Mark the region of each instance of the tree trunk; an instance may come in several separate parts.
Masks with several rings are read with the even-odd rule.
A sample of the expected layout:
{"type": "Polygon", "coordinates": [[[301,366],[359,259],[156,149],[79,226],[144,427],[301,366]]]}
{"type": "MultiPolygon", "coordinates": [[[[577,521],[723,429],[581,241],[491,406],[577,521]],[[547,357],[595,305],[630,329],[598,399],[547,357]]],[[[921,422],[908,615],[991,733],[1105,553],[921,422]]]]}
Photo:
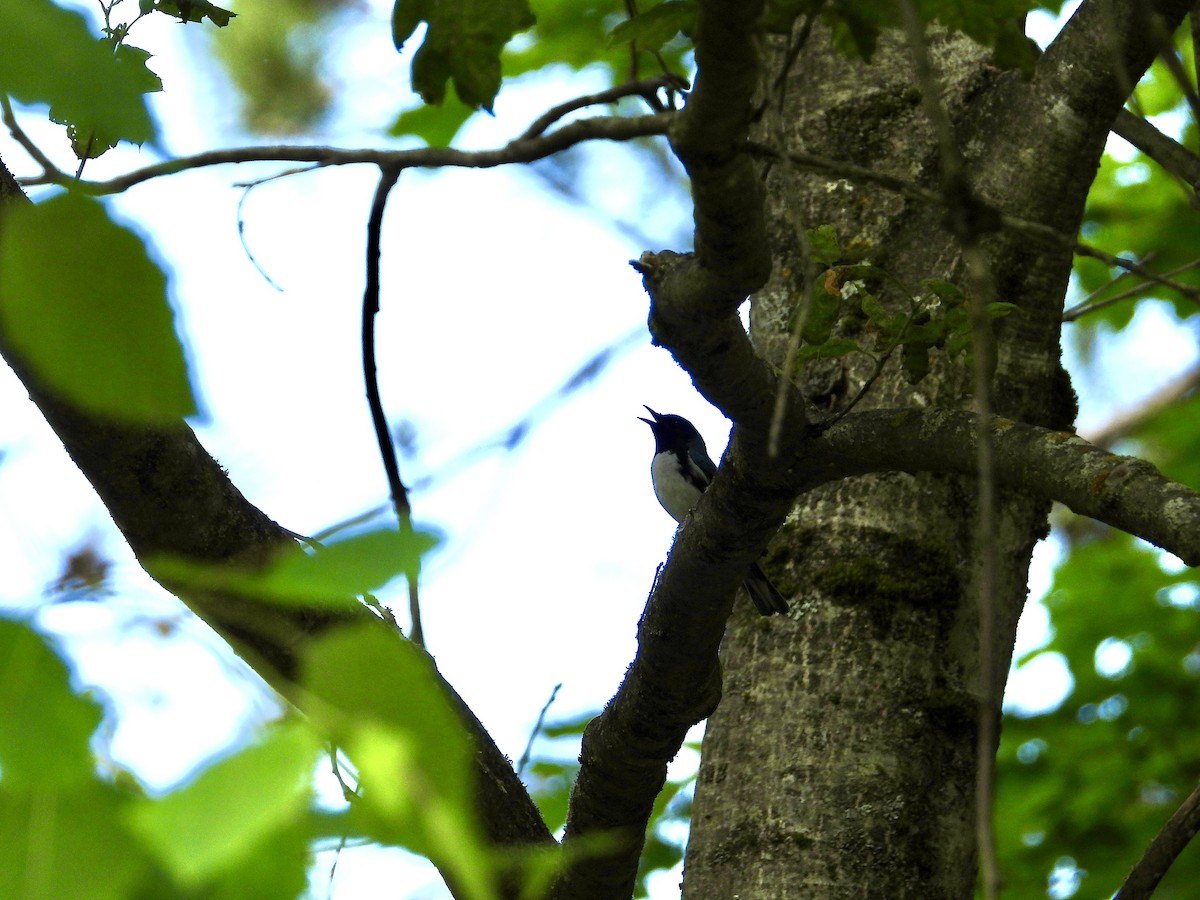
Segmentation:
{"type": "MultiPolygon", "coordinates": [[[[805,495],[772,545],[769,571],[794,602],[792,618],[766,621],[744,609],[731,620],[722,649],[725,696],[708,725],[686,860],[685,898],[970,897],[975,883],[974,795],[977,722],[981,699],[976,486],[972,479],[894,474],[856,478],[805,495]]],[[[918,292],[923,278],[941,278],[965,287],[962,249],[940,222],[945,210],[914,203],[871,184],[796,172],[776,161],[766,179],[775,275],[755,301],[753,334],[772,362],[781,365],[792,311],[803,292],[796,228],[833,224],[841,240],[918,292]]],[[[769,111],[762,124],[763,140],[865,167],[937,190],[939,165],[938,141],[924,114],[907,47],[898,39],[883,40],[871,65],[849,62],[815,33],[789,78],[781,121],[769,111]]],[[[1059,365],[1059,321],[1071,250],[1050,253],[1009,237],[993,237],[986,244],[998,300],[1020,303],[1022,311],[997,327],[996,413],[1039,424],[1068,428],[1073,412],[1073,396],[1059,365]]],[[[943,101],[965,153],[1003,121],[979,110],[1001,89],[1012,90],[1014,75],[991,68],[985,53],[964,38],[933,37],[930,44],[943,88],[943,101]]],[[[995,627],[998,685],[1008,668],[1033,545],[1046,533],[1047,503],[1002,495],[995,627]]],[[[930,375],[911,386],[893,359],[859,407],[970,407],[972,387],[970,363],[934,352],[930,375]]],[[[809,396],[833,394],[834,406],[856,392],[874,363],[853,357],[809,366],[800,377],[809,396]]],[[[1073,234],[1084,197],[1062,186],[1062,228],[1073,234]]],[[[987,202],[1008,211],[1015,201],[975,180],[987,202]]],[[[909,300],[880,284],[877,296],[899,311],[909,300]]],[[[780,69],[783,47],[777,47],[767,66],[768,78],[780,69]]]]}

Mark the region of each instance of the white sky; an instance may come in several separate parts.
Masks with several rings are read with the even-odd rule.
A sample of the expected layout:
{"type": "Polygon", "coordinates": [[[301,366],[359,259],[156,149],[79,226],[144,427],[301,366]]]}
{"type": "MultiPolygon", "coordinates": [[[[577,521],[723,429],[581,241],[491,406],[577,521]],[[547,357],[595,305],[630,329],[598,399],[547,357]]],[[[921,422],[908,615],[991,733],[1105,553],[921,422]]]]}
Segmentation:
{"type": "MultiPolygon", "coordinates": [[[[520,756],[538,711],[558,681],[564,684],[550,718],[600,707],[612,694],[633,655],[636,624],[657,565],[664,559],[675,528],[649,488],[650,432],[637,418],[643,403],[693,418],[717,456],[729,428],[697,395],[667,353],[648,346],[645,294],[627,262],[643,250],[543,191],[536,178],[515,169],[404,175],[392,198],[384,231],[383,295],[378,337],[382,396],[393,423],[408,419],[418,427],[419,457],[400,462],[410,483],[517,420],[599,349],[642,328],[643,340],[538,426],[515,454],[496,456],[411,498],[417,519],[443,529],[449,539],[426,568],[422,599],[427,639],[439,666],[512,758],[520,756]]],[[[171,283],[208,420],[197,431],[247,497],[288,528],[309,534],[385,502],[386,486],[362,394],[358,337],[365,218],[376,178],[369,166],[300,176],[258,187],[244,206],[246,238],[263,269],[284,288],[279,294],[252,268],[237,240],[237,183],[285,168],[258,165],[200,170],[150,182],[113,201],[122,214],[138,222],[173,273],[171,283]]],[[[63,552],[96,534],[118,563],[115,595],[106,602],[45,607],[35,621],[63,638],[83,682],[111,697],[117,712],[110,753],[152,786],[168,786],[274,713],[272,698],[248,686],[245,670],[137,568],[102,507],[6,368],[0,386],[0,607],[29,615],[58,571],[63,552]],[[164,639],[157,626],[169,618],[183,626],[164,639]]],[[[167,91],[156,101],[167,146],[174,155],[239,143],[226,96],[188,93],[218,75],[180,39],[193,33],[152,16],[133,31],[133,42],[152,50],[167,91]]],[[[1122,378],[1085,399],[1084,421],[1107,419],[1098,407],[1128,406],[1195,359],[1195,341],[1152,309],[1114,343],[1122,378]]],[[[374,132],[393,113],[406,78],[383,25],[354,30],[374,45],[354,55],[362,80],[342,78],[357,107],[340,115],[330,141],[346,146],[379,144],[374,132]]],[[[596,87],[586,75],[505,90],[495,112],[464,137],[468,146],[496,145],[520,132],[545,107],[596,87]]],[[[395,892],[391,853],[359,853],[340,860],[333,897],[359,899],[395,892]]],[[[1065,673],[1050,660],[1014,679],[1012,692],[1027,709],[1061,698],[1065,673]]],[[[154,157],[129,148],[88,166],[89,178],[124,172],[154,157]]],[[[60,129],[22,118],[42,146],[67,166],[60,129]]],[[[1022,624],[1019,653],[1045,639],[1044,612],[1034,604],[1022,624]]],[[[445,897],[436,876],[413,867],[411,897],[445,897]]],[[[0,134],[0,155],[18,175],[35,171],[13,141],[0,134]]],[[[1052,550],[1041,548],[1033,589],[1043,591],[1052,550]]],[[[654,896],[677,896],[678,874],[660,877],[654,896]]],[[[404,622],[402,591],[390,598],[404,622]]]]}

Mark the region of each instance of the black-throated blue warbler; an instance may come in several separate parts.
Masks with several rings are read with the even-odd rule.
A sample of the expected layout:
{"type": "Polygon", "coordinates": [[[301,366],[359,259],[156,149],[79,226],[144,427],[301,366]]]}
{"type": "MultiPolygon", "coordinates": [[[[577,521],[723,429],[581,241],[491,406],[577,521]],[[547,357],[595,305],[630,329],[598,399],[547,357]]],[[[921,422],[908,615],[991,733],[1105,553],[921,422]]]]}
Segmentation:
{"type": "MultiPolygon", "coordinates": [[[[708,454],[703,438],[690,421],[678,415],[658,413],[646,406],[652,418],[638,418],[650,426],[656,443],[651,469],[653,487],[660,504],[679,524],[695,506],[715,473],[717,467],[708,454]]],[[[747,573],[743,585],[758,611],[765,616],[788,612],[787,602],[766,576],[756,561],[747,573]]]]}

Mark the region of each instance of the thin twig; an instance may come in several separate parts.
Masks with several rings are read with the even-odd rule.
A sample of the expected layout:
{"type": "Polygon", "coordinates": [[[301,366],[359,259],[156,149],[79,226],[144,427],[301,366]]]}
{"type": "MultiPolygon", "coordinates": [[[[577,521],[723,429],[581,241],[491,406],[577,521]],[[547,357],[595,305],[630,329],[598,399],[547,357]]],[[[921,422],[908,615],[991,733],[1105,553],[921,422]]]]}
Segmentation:
{"type": "MultiPolygon", "coordinates": [[[[666,112],[653,115],[596,117],[577,120],[551,132],[528,139],[518,138],[499,148],[471,151],[442,147],[428,147],[405,150],[349,149],[287,145],[248,147],[212,151],[163,161],[106,181],[80,183],[77,188],[97,195],[119,193],[148,180],[194,169],[226,164],[266,161],[310,162],[319,167],[361,164],[373,164],[381,168],[490,168],[509,164],[526,163],[547,157],[577,144],[593,140],[627,141],[643,137],[665,134],[676,113],[666,112]]],[[[69,183],[72,178],[52,165],[42,177],[17,180],[24,185],[69,183]]]]}
{"type": "Polygon", "coordinates": [[[686,79],[671,73],[667,73],[650,78],[627,82],[602,91],[577,97],[551,108],[533,121],[518,140],[527,140],[541,135],[555,122],[572,112],[591,106],[615,102],[628,96],[657,97],[657,91],[664,88],[670,91],[685,91],[691,86],[686,79]]]}
{"type": "Polygon", "coordinates": [[[976,835],[980,862],[983,898],[994,900],[999,894],[1000,877],[995,844],[993,802],[999,697],[995,641],[996,587],[998,569],[995,444],[990,426],[992,407],[992,382],[995,363],[994,337],[988,307],[994,289],[987,260],[979,242],[983,232],[993,226],[975,195],[948,116],[941,101],[941,91],[925,39],[925,29],[912,0],[901,0],[899,5],[925,111],[935,130],[940,148],[943,200],[949,212],[948,221],[961,245],[970,285],[970,313],[973,348],[974,405],[977,414],[976,439],[977,444],[979,524],[976,541],[979,558],[979,650],[980,698],[976,740],[976,835]]]}
{"type": "MultiPolygon", "coordinates": [[[[1090,298],[1064,312],[1063,322],[1072,322],[1086,315],[1108,307],[1122,300],[1138,296],[1154,289],[1155,282],[1146,281],[1111,296],[1095,301],[1090,298]]],[[[1182,265],[1166,273],[1164,277],[1168,277],[1184,273],[1200,266],[1200,257],[1182,265]]],[[[1120,280],[1131,274],[1127,269],[1116,279],[1100,291],[1094,292],[1093,297],[1114,285],[1120,280]]],[[[1156,254],[1147,254],[1147,260],[1156,254]]]]}
{"type": "Polygon", "coordinates": [[[517,775],[521,776],[531,757],[533,744],[543,729],[545,718],[563,684],[560,682],[554,686],[550,695],[540,712],[516,768],[517,775]]]}
{"type": "Polygon", "coordinates": [[[56,166],[40,149],[20,126],[16,118],[8,95],[0,92],[0,117],[13,138],[34,160],[38,165],[42,167],[43,173],[58,171],[56,166]]]}
{"type": "Polygon", "coordinates": [[[1125,269],[1146,279],[1157,284],[1173,289],[1189,299],[1200,301],[1200,286],[1190,285],[1151,271],[1141,264],[1106,252],[1085,244],[1078,243],[1073,245],[1076,254],[1097,259],[1108,265],[1125,269]]]}
{"type": "Polygon", "coordinates": [[[1166,872],[1200,829],[1200,786],[1197,786],[1154,838],[1128,875],[1113,900],[1148,900],[1166,872]]]}
{"type": "MultiPolygon", "coordinates": [[[[810,246],[802,213],[799,204],[791,204],[788,210],[799,253],[800,285],[799,307],[789,334],[768,432],[767,451],[769,458],[776,458],[779,454],[784,421],[787,410],[787,400],[791,393],[795,363],[804,330],[810,314],[813,277],[810,246]]],[[[787,89],[786,73],[804,45],[811,30],[812,16],[808,16],[798,38],[791,44],[795,52],[789,52],[780,77],[773,82],[772,90],[779,92],[779,108],[782,112],[787,89]]],[[[786,193],[795,194],[797,186],[795,168],[786,154],[780,154],[784,179],[790,189],[786,193]]],[[[783,114],[776,115],[776,139],[781,147],[786,145],[783,114]]],[[[771,101],[769,95],[764,102],[764,108],[768,107],[771,101]]]]}
{"type": "MultiPolygon", "coordinates": [[[[377,378],[374,323],[379,309],[380,278],[379,271],[382,222],[388,196],[400,174],[400,168],[383,167],[374,197],[367,225],[366,275],[362,319],[362,353],[365,386],[373,424],[385,470],[394,509],[402,535],[412,535],[411,509],[406,488],[401,480],[394,446],[381,401],[377,378]]],[[[420,614],[418,589],[419,563],[406,570],[411,621],[409,639],[419,646],[425,647],[420,614]]]]}
{"type": "MultiPolygon", "coordinates": [[[[1082,307],[1092,303],[1119,284],[1129,279],[1132,273],[1124,270],[1114,276],[1105,284],[1091,292],[1078,306],[1082,307]]],[[[1159,255],[1158,251],[1151,251],[1144,256],[1142,262],[1147,265],[1156,260],[1159,255]]]]}
{"type": "Polygon", "coordinates": [[[248,182],[240,183],[233,185],[243,189],[235,213],[238,237],[244,253],[255,269],[266,282],[278,292],[283,293],[283,288],[265,270],[253,253],[245,236],[245,222],[243,214],[244,205],[252,189],[262,184],[293,175],[312,171],[312,166],[298,167],[248,182]]]}

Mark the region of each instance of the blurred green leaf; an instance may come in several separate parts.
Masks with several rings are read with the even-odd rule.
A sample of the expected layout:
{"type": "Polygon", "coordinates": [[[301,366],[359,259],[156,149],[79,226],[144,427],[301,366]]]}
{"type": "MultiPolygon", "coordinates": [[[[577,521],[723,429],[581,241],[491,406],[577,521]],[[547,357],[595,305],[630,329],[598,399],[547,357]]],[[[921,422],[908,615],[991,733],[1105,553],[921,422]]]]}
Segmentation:
{"type": "Polygon", "coordinates": [[[217,6],[206,0],[158,0],[151,4],[153,8],[179,19],[183,22],[202,22],[206,17],[217,27],[228,27],[231,18],[236,17],[236,13],[217,6]]]}
{"type": "MultiPolygon", "coordinates": [[[[1200,697],[1200,588],[1194,572],[1166,566],[1159,551],[1121,533],[1075,545],[1057,570],[1045,603],[1053,619],[1053,638],[1040,652],[1061,653],[1074,679],[1074,690],[1059,709],[1029,718],[1006,716],[1000,749],[997,809],[1002,872],[1013,896],[1041,896],[1048,874],[1062,857],[1071,857],[1084,872],[1081,896],[1109,896],[1157,830],[1200,778],[1200,736],[1192,722],[1200,697]]],[[[1176,861],[1154,896],[1183,900],[1194,895],[1194,885],[1200,882],[1200,854],[1192,847],[1176,861]]]]}
{"type": "Polygon", "coordinates": [[[272,729],[263,742],[252,745],[204,770],[192,783],[157,800],[145,800],[128,812],[130,826],[183,886],[196,887],[239,862],[253,862],[253,850],[271,834],[288,829],[294,822],[304,817],[311,793],[311,782],[320,743],[310,729],[298,721],[272,729]]]}
{"type": "Polygon", "coordinates": [[[1008,302],[992,302],[987,305],[987,311],[989,316],[994,319],[1005,317],[1014,312],[1021,312],[1020,306],[1016,304],[1008,302]]]}
{"type": "Polygon", "coordinates": [[[232,565],[203,563],[175,558],[158,558],[147,563],[157,577],[185,585],[231,591],[249,597],[287,604],[344,606],[356,602],[354,598],[376,591],[401,574],[418,569],[421,556],[437,545],[438,539],[433,532],[419,530],[405,534],[394,528],[381,527],[309,551],[288,547],[262,571],[249,571],[232,565]]]}
{"type": "Polygon", "coordinates": [[[359,775],[359,798],[351,808],[362,830],[381,842],[404,846],[451,868],[475,897],[492,897],[493,869],[473,807],[474,781],[472,741],[428,655],[382,623],[370,622],[332,632],[314,643],[303,664],[303,682],[315,702],[312,716],[324,734],[330,735],[352,760],[359,775]]]}
{"type": "Polygon", "coordinates": [[[823,346],[829,342],[834,328],[839,320],[843,304],[840,295],[830,294],[823,284],[813,285],[806,311],[801,304],[797,304],[792,313],[793,321],[789,323],[789,328],[796,326],[795,318],[807,314],[800,336],[805,344],[814,347],[823,346]]]}
{"type": "Polygon", "coordinates": [[[856,341],[846,339],[833,339],[814,345],[806,344],[797,349],[797,360],[806,361],[814,359],[838,358],[863,349],[856,341]]]}
{"type": "Polygon", "coordinates": [[[941,279],[927,279],[921,282],[923,290],[935,296],[945,304],[952,307],[965,302],[965,296],[960,288],[952,283],[941,279]]]}
{"type": "Polygon", "coordinates": [[[392,16],[393,42],[400,51],[421,21],[429,23],[423,42],[412,60],[412,86],[428,104],[440,104],[445,96],[447,82],[452,80],[458,96],[468,107],[490,109],[501,84],[500,52],[516,33],[532,26],[535,20],[525,0],[396,0],[392,16]]]}
{"type": "Polygon", "coordinates": [[[614,43],[636,43],[640,50],[658,50],[682,32],[686,34],[694,28],[697,5],[691,0],[668,0],[657,5],[641,11],[637,16],[624,20],[612,29],[611,38],[614,43]]]}
{"type": "Polygon", "coordinates": [[[48,647],[44,639],[27,626],[0,618],[0,789],[8,793],[48,792],[85,785],[93,779],[96,765],[90,747],[91,738],[101,722],[102,712],[96,703],[79,696],[71,690],[68,670],[59,656],[48,647]]]}
{"type": "Polygon", "coordinates": [[[0,243],[0,323],[14,347],[33,368],[37,376],[68,399],[100,414],[123,420],[173,422],[196,411],[186,363],[166,294],[166,276],[151,258],[141,237],[111,220],[102,204],[69,192],[34,206],[19,206],[8,213],[0,243]]]}
{"type": "Polygon", "coordinates": [[[5,0],[0,5],[0,35],[9,36],[0,57],[0,90],[27,104],[49,103],[54,120],[73,124],[81,135],[96,130],[104,135],[104,140],[125,140],[138,144],[156,139],[156,131],[145,101],[144,93],[161,89],[161,81],[144,67],[148,56],[130,52],[114,55],[111,44],[93,35],[81,14],[65,10],[46,0],[5,0]]]}
{"type": "Polygon", "coordinates": [[[388,130],[389,134],[396,136],[411,135],[421,139],[429,147],[448,147],[465,123],[476,110],[460,101],[452,88],[446,94],[441,105],[423,104],[400,113],[388,130]]]}
{"type": "Polygon", "coordinates": [[[820,266],[834,266],[842,257],[844,252],[833,226],[826,224],[807,230],[806,234],[809,256],[813,263],[820,266]]]}
{"type": "MultiPolygon", "coordinates": [[[[64,900],[71,897],[92,900],[126,900],[131,897],[166,895],[146,892],[144,887],[155,880],[149,858],[121,823],[129,799],[108,785],[92,781],[67,790],[57,790],[49,786],[24,794],[0,789],[0,897],[24,900],[64,900]]],[[[52,745],[40,745],[47,760],[58,750],[52,745]]]]}
{"type": "MultiPolygon", "coordinates": [[[[966,33],[977,42],[993,50],[993,58],[999,66],[1031,72],[1038,52],[1035,44],[1023,35],[1023,15],[1037,5],[1033,0],[992,0],[985,2],[970,0],[917,0],[915,5],[922,22],[936,22],[946,28],[966,33]]],[[[901,25],[895,2],[888,0],[831,0],[820,7],[822,17],[832,29],[834,42],[847,55],[871,59],[881,31],[901,25]]],[[[799,13],[808,11],[809,5],[792,0],[776,0],[774,11],[769,9],[771,26],[778,31],[799,13]]]]}
{"type": "Polygon", "coordinates": [[[1186,401],[1168,408],[1145,423],[1129,436],[1139,443],[1140,454],[1157,464],[1165,476],[1188,486],[1194,490],[1200,490],[1200,428],[1196,428],[1200,420],[1200,396],[1194,395],[1186,401]]]}

